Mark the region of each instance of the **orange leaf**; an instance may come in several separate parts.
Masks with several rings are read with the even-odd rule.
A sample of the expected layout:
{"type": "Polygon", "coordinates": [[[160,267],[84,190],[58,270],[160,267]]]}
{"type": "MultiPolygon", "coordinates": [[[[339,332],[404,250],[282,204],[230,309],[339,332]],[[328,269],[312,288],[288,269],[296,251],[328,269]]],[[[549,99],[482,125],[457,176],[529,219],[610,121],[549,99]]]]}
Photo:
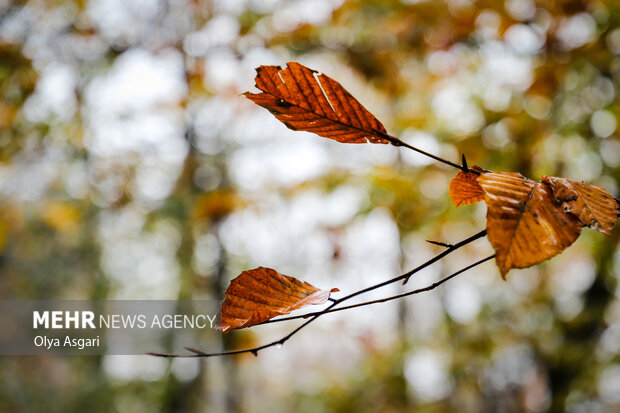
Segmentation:
{"type": "Polygon", "coordinates": [[[606,191],[599,187],[569,180],[564,178],[551,177],[543,176],[542,182],[550,186],[554,197],[557,202],[561,204],[565,212],[569,212],[578,218],[584,225],[599,231],[609,236],[618,216],[618,205],[613,197],[606,191]]]}
{"type": "MultiPolygon", "coordinates": [[[[452,201],[456,207],[478,202],[484,200],[484,193],[478,182],[478,174],[469,171],[467,172],[461,171],[450,181],[449,194],[452,201]]],[[[478,166],[474,166],[472,169],[480,172],[484,172],[484,170],[478,166]]]]}
{"type": "Polygon", "coordinates": [[[287,314],[294,310],[313,304],[318,305],[325,303],[332,292],[339,291],[335,288],[330,291],[320,290],[308,283],[300,281],[295,278],[281,274],[271,268],[259,267],[258,268],[242,272],[239,276],[232,280],[225,293],[227,297],[222,304],[221,317],[221,328],[223,332],[252,326],[263,322],[277,316],[287,314]]]}
{"type": "Polygon", "coordinates": [[[496,252],[496,260],[504,279],[511,268],[525,268],[542,262],[558,254],[576,240],[580,233],[582,224],[574,215],[565,212],[556,202],[548,185],[534,182],[517,173],[491,173],[480,174],[478,181],[484,193],[484,198],[488,208],[487,215],[487,227],[488,238],[496,252]]]}
{"type": "Polygon", "coordinates": [[[256,85],[263,93],[255,94],[246,91],[244,95],[255,103],[267,109],[290,129],[312,132],[324,137],[345,143],[390,143],[379,132],[386,133],[383,125],[352,96],[349,92],[333,79],[295,62],[289,62],[284,70],[278,66],[261,66],[257,68],[256,85]]]}

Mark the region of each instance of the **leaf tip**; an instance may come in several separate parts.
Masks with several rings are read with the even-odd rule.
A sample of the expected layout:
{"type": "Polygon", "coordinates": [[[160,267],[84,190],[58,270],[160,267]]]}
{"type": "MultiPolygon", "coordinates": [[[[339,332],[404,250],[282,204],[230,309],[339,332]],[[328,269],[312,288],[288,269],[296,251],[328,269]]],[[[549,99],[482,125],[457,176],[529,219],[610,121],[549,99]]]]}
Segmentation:
{"type": "MultiPolygon", "coordinates": [[[[218,330],[225,334],[229,332],[230,332],[231,326],[227,324],[219,323],[221,324],[216,324],[214,328],[217,330],[218,330]]],[[[218,316],[221,318],[221,315],[218,316]]]]}

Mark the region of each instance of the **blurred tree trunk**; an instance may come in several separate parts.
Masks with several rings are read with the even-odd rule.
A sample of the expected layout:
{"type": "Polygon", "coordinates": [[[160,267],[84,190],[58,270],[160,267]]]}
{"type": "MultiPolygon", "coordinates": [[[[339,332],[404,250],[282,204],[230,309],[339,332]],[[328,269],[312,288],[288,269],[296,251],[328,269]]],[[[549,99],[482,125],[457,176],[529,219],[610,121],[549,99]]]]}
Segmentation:
{"type": "MultiPolygon", "coordinates": [[[[597,264],[597,271],[595,280],[591,287],[585,292],[583,311],[571,321],[557,323],[562,332],[562,349],[558,353],[548,354],[542,354],[543,364],[548,366],[549,386],[551,394],[551,405],[549,411],[555,413],[565,412],[566,408],[566,402],[572,387],[578,380],[588,376],[597,377],[597,371],[593,370],[597,364],[595,351],[601,335],[607,326],[605,319],[605,313],[613,299],[613,292],[615,288],[615,277],[612,270],[614,254],[620,239],[620,232],[614,231],[611,239],[602,243],[594,253],[597,264]]],[[[596,387],[596,380],[588,379],[588,385],[596,387]]]]}

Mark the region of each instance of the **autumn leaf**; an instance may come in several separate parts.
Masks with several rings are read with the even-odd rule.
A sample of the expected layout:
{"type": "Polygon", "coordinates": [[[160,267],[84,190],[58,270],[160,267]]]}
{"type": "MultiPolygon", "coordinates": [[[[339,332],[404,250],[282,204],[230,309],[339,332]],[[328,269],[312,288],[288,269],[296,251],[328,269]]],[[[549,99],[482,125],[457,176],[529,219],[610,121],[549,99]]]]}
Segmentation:
{"type": "MultiPolygon", "coordinates": [[[[478,202],[484,200],[484,193],[478,182],[478,178],[479,174],[469,171],[461,171],[450,181],[449,194],[452,201],[456,207],[478,202]]],[[[484,172],[484,170],[477,166],[470,168],[479,172],[484,172]]]]}
{"type": "Polygon", "coordinates": [[[255,94],[248,92],[243,94],[255,103],[267,109],[279,120],[292,130],[311,132],[330,139],[345,143],[391,143],[385,136],[386,130],[382,124],[351,95],[348,91],[337,82],[324,74],[320,74],[296,62],[289,62],[284,70],[278,66],[261,66],[257,68],[256,87],[264,93],[255,94]]]}
{"type": "Polygon", "coordinates": [[[556,202],[551,189],[547,184],[534,182],[518,173],[491,173],[480,174],[478,181],[484,193],[484,198],[487,205],[487,230],[488,238],[496,252],[496,260],[504,279],[511,268],[525,268],[542,262],[558,254],[577,239],[583,225],[574,215],[568,213],[556,202]]]}
{"type": "Polygon", "coordinates": [[[551,177],[543,176],[541,181],[550,186],[554,197],[557,202],[561,204],[565,212],[569,212],[578,218],[585,225],[609,236],[618,216],[618,205],[613,197],[606,191],[599,187],[569,180],[564,178],[551,177]]]}
{"type": "Polygon", "coordinates": [[[335,292],[339,289],[333,289],[329,291],[319,289],[306,282],[301,281],[295,278],[281,274],[271,268],[260,267],[245,271],[233,280],[225,292],[226,298],[222,304],[221,317],[221,331],[227,332],[233,329],[238,329],[252,326],[263,322],[280,315],[284,315],[308,305],[319,305],[325,303],[329,297],[331,292],[335,292]]]}
{"type": "Polygon", "coordinates": [[[573,243],[579,235],[582,227],[587,226],[609,235],[617,219],[619,207],[616,200],[604,189],[594,186],[561,178],[543,176],[540,184],[517,173],[497,173],[484,170],[479,167],[472,167],[477,173],[469,171],[461,171],[450,182],[450,196],[456,207],[484,199],[488,209],[486,230],[489,239],[496,252],[496,260],[504,279],[511,268],[525,268],[542,262],[558,254],[573,243]]]}
{"type": "Polygon", "coordinates": [[[391,143],[398,146],[406,146],[444,163],[462,169],[450,182],[450,196],[456,207],[484,200],[487,205],[487,235],[496,252],[496,258],[503,279],[511,268],[523,268],[537,264],[558,254],[575,241],[584,225],[609,235],[617,218],[619,206],[614,198],[601,188],[561,178],[543,177],[541,184],[528,179],[517,173],[494,173],[475,166],[469,170],[464,158],[461,166],[420,150],[388,135],[383,125],[337,82],[324,74],[320,74],[296,62],[289,62],[284,70],[278,66],[261,66],[257,68],[256,85],[262,92],[257,94],[246,92],[245,96],[259,105],[266,108],[290,129],[311,132],[336,141],[350,143],[391,143]]]}

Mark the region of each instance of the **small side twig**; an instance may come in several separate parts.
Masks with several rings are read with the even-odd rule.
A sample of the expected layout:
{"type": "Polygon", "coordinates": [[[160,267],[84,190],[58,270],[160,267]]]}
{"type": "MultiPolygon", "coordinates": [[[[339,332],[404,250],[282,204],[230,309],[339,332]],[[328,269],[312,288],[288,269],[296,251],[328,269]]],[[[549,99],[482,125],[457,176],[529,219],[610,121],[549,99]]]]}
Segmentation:
{"type": "MultiPolygon", "coordinates": [[[[480,238],[484,237],[487,233],[486,229],[474,235],[466,239],[455,244],[446,244],[440,245],[446,247],[446,250],[435,257],[429,261],[429,265],[433,263],[454,251],[480,238]]],[[[402,276],[403,281],[403,285],[407,283],[410,278],[418,269],[415,269],[412,273],[406,276],[402,276]]]]}
{"type": "Polygon", "coordinates": [[[425,241],[431,244],[443,247],[450,248],[454,245],[452,244],[451,244],[443,242],[431,240],[427,240],[425,241]]]}
{"type": "Polygon", "coordinates": [[[465,155],[463,152],[462,157],[462,171],[467,173],[471,171],[468,167],[465,155]]]}

